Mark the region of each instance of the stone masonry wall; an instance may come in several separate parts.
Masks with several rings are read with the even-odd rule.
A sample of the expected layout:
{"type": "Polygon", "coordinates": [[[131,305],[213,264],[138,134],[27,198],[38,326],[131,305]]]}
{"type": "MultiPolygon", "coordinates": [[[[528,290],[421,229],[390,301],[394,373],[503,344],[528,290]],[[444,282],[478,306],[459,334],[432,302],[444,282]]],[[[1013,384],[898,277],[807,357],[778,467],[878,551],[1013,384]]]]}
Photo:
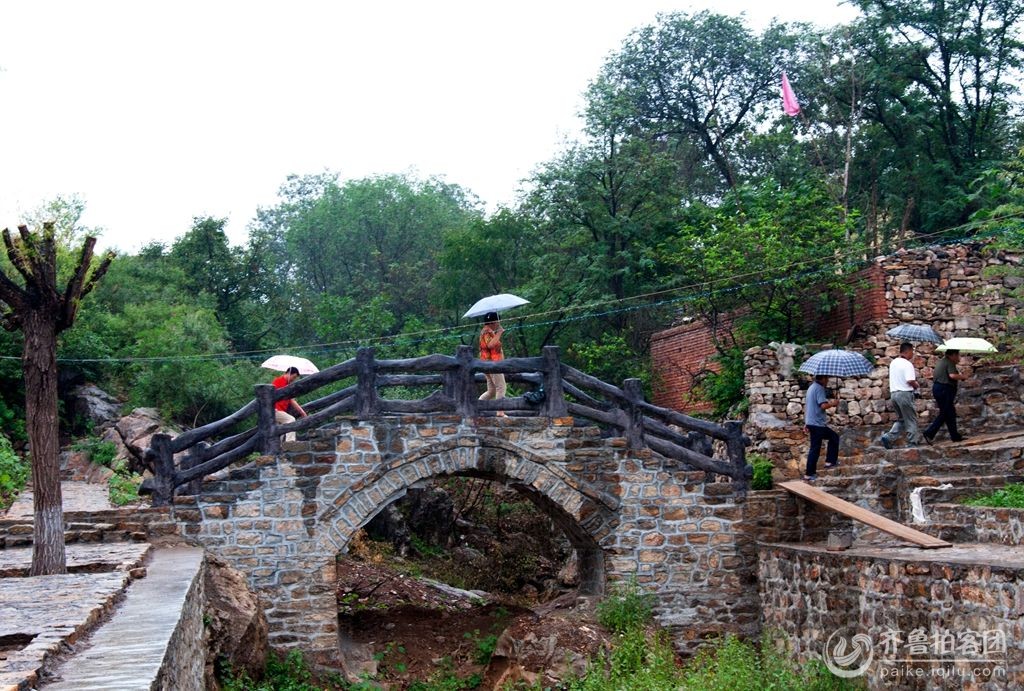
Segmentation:
{"type": "Polygon", "coordinates": [[[1024,546],[1024,509],[969,506],[958,504],[939,503],[928,507],[928,519],[935,523],[957,524],[965,527],[968,532],[966,539],[973,542],[995,543],[1012,546],[1024,546]]]}
{"type": "Polygon", "coordinates": [[[156,679],[155,678],[150,688],[171,691],[201,691],[205,688],[204,678],[206,657],[207,655],[204,618],[206,559],[196,573],[184,601],[178,622],[170,639],[156,679]]]}
{"type": "Polygon", "coordinates": [[[672,630],[681,650],[692,651],[704,637],[728,631],[755,634],[758,626],[758,608],[754,582],[753,540],[744,528],[742,506],[735,503],[728,483],[704,483],[704,473],[680,471],[646,450],[627,450],[624,438],[602,438],[595,427],[575,427],[571,419],[526,418],[464,420],[445,416],[409,416],[366,423],[344,420],[314,433],[308,440],[285,444],[279,457],[265,457],[205,485],[200,497],[179,497],[173,510],[186,535],[246,574],[266,609],[272,647],[297,646],[309,651],[336,651],[338,642],[335,561],[357,529],[410,488],[437,476],[466,475],[501,481],[532,496],[568,536],[580,557],[581,589],[599,593],[606,581],[633,577],[658,588],[657,617],[672,630]]]}
{"type": "Polygon", "coordinates": [[[864,553],[829,553],[818,547],[790,545],[763,545],[760,549],[759,583],[765,629],[783,631],[796,656],[803,661],[820,660],[833,632],[847,635],[866,634],[872,642],[873,659],[864,676],[869,688],[934,689],[960,688],[983,689],[1021,688],[1024,679],[1024,595],[1024,570],[1020,562],[1003,566],[996,557],[978,564],[980,555],[968,560],[945,560],[938,551],[919,556],[922,552],[907,548],[901,556],[890,549],[864,553]],[[992,657],[1005,672],[1005,677],[986,679],[984,675],[993,665],[972,664],[962,659],[980,657],[958,647],[960,662],[944,665],[965,678],[938,677],[935,664],[915,662],[908,667],[923,667],[924,675],[905,677],[889,684],[901,666],[890,662],[913,653],[906,646],[913,635],[922,636],[927,659],[936,640],[948,644],[947,632],[953,633],[953,646],[964,646],[966,632],[1002,631],[1006,652],[992,657]],[[894,648],[887,654],[885,642],[888,636],[894,648]],[[971,681],[972,670],[980,671],[971,681]]]}

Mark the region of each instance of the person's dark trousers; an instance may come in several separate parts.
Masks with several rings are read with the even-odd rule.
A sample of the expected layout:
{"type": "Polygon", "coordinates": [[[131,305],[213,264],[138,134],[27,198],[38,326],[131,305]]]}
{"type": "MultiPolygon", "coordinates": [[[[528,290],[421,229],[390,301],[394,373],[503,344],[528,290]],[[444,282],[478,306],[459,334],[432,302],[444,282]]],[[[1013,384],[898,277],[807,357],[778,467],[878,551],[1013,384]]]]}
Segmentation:
{"type": "Polygon", "coordinates": [[[955,406],[956,388],[946,384],[934,383],[932,391],[939,409],[939,413],[924,432],[925,436],[930,439],[934,437],[944,423],[952,440],[956,441],[961,438],[957,430],[957,424],[955,406]]]}
{"type": "Polygon", "coordinates": [[[810,447],[808,453],[806,475],[812,476],[816,474],[818,460],[823,440],[828,440],[826,455],[826,464],[831,465],[837,463],[838,457],[839,436],[834,430],[825,426],[808,426],[810,437],[810,447]]]}

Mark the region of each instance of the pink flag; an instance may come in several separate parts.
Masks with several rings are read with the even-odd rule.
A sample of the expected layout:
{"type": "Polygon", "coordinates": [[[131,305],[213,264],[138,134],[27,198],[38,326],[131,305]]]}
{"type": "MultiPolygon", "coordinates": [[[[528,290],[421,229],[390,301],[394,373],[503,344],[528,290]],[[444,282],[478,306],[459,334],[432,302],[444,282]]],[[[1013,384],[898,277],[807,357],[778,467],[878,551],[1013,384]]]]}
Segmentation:
{"type": "Polygon", "coordinates": [[[788,80],[785,72],[782,72],[782,89],[783,109],[786,114],[794,117],[800,113],[800,107],[795,94],[788,80]]]}

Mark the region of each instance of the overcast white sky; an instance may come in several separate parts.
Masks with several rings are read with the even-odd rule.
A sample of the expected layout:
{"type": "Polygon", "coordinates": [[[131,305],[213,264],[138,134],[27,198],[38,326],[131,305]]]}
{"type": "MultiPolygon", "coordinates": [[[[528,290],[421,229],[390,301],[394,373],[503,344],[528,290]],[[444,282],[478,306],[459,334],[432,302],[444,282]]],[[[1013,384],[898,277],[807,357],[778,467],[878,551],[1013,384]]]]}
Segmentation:
{"type": "Polygon", "coordinates": [[[258,206],[273,206],[278,188],[288,174],[333,170],[348,179],[393,172],[440,175],[475,192],[490,208],[514,201],[519,182],[577,132],[582,92],[603,61],[632,29],[652,21],[658,11],[713,9],[730,15],[745,12],[750,25],[760,29],[774,17],[828,25],[852,19],[854,10],[833,0],[766,2],[762,0],[605,0],[431,1],[148,2],[35,1],[0,3],[0,227],[17,225],[21,214],[58,195],[79,195],[87,204],[85,224],[103,228],[103,243],[133,251],[150,240],[171,241],[186,231],[196,215],[228,216],[230,237],[240,242],[258,206]]]}

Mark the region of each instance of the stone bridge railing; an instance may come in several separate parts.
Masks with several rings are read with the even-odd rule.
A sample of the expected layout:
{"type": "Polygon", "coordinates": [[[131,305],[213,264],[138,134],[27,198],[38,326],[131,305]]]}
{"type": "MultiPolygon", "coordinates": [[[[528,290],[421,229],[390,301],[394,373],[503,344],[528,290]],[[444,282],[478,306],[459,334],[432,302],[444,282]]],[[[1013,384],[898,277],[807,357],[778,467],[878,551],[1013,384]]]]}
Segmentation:
{"type": "Polygon", "coordinates": [[[188,494],[195,494],[202,478],[254,453],[274,454],[280,451],[280,435],[317,427],[345,413],[364,421],[389,414],[448,413],[470,419],[488,411],[530,412],[535,416],[584,418],[621,433],[630,449],[649,448],[690,468],[731,477],[736,492],[746,492],[750,475],[744,451],[748,441],[738,420],[717,424],[645,402],[640,379],[627,379],[618,388],[561,362],[557,346],[546,346],[541,357],[511,358],[496,362],[474,359],[471,346],[460,346],[454,357],[437,354],[413,359],[377,360],[371,347],[358,350],[356,357],[277,389],[267,383],[255,386],[255,399],[228,417],[172,437],[162,434],[154,435],[146,455],[155,476],[145,482],[141,491],[153,494],[153,505],[169,505],[182,485],[188,494]],[[513,380],[543,387],[544,395],[536,404],[521,396],[479,401],[478,378],[487,373],[501,373],[513,380]],[[275,422],[274,405],[278,400],[296,398],[338,384],[350,384],[303,405],[309,416],[282,426],[275,422]],[[433,389],[426,397],[414,400],[398,400],[381,397],[381,390],[393,387],[433,389]],[[727,459],[713,458],[706,436],[724,442],[727,459]],[[255,415],[256,425],[242,432],[218,439],[255,415]],[[687,431],[680,434],[673,426],[687,431]]]}

